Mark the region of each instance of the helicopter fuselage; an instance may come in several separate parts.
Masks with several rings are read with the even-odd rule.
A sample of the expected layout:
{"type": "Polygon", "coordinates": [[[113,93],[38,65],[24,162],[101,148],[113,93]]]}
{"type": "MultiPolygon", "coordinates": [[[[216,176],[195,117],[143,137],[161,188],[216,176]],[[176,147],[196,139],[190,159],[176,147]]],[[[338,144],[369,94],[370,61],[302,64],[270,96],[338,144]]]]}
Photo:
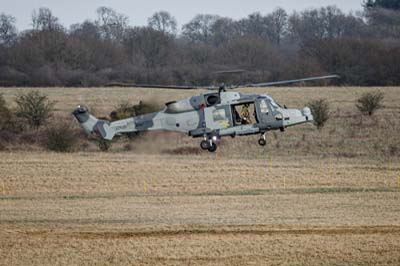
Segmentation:
{"type": "Polygon", "coordinates": [[[260,145],[265,146],[265,132],[272,130],[279,130],[283,131],[287,127],[313,121],[311,110],[307,107],[302,110],[294,109],[287,109],[282,107],[274,101],[274,99],[266,95],[248,95],[237,92],[232,92],[220,91],[200,94],[180,101],[167,103],[165,109],[159,112],[146,114],[126,119],[115,121],[110,123],[102,120],[98,120],[87,112],[86,108],[78,107],[73,113],[87,133],[97,133],[105,139],[110,140],[116,135],[125,133],[158,130],[175,131],[184,133],[195,138],[199,137],[203,138],[201,148],[216,151],[212,148],[214,144],[216,149],[216,141],[224,136],[235,136],[257,134],[261,134],[260,145]]]}

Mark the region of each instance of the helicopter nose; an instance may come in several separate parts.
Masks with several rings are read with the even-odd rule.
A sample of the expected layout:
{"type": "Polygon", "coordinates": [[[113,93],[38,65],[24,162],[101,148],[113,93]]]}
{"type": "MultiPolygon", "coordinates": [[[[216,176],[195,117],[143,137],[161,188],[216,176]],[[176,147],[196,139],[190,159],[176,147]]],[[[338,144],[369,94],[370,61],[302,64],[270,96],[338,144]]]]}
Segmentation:
{"type": "Polygon", "coordinates": [[[311,115],[311,110],[307,107],[302,110],[294,109],[289,109],[283,110],[283,113],[285,118],[283,122],[284,126],[287,127],[291,126],[308,122],[313,120],[312,113],[311,115]]]}
{"type": "Polygon", "coordinates": [[[303,115],[306,116],[307,116],[311,115],[311,111],[309,107],[305,107],[302,111],[303,115]]]}
{"type": "Polygon", "coordinates": [[[305,107],[302,111],[303,116],[305,116],[307,121],[313,121],[313,116],[310,108],[309,107],[305,107]]]}

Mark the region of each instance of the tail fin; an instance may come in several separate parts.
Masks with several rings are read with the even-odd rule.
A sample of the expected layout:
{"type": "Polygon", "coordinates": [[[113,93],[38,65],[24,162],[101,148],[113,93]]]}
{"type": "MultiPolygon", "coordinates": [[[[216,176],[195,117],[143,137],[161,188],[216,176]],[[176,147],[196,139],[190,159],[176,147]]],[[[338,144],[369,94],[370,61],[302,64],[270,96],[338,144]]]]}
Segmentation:
{"type": "Polygon", "coordinates": [[[78,106],[72,113],[79,122],[81,126],[85,131],[87,134],[91,134],[95,133],[103,138],[107,140],[111,140],[114,137],[115,133],[114,129],[113,129],[109,126],[109,122],[104,120],[100,120],[90,114],[89,113],[87,108],[86,107],[78,106]]]}

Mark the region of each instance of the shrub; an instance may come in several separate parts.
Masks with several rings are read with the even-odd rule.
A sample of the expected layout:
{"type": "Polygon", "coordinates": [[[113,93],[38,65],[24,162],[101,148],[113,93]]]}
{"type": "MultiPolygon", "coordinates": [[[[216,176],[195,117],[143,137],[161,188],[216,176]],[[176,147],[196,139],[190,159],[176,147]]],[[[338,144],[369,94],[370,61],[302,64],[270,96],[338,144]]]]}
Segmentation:
{"type": "MultiPolygon", "coordinates": [[[[160,108],[157,103],[153,102],[145,102],[141,101],[136,105],[132,105],[128,103],[130,102],[124,101],[119,104],[110,114],[111,121],[114,121],[124,119],[131,117],[142,115],[148,113],[156,112],[160,110],[160,108]]],[[[132,140],[141,134],[138,132],[130,132],[123,134],[132,140]]],[[[98,146],[101,147],[103,146],[98,146]]]]}
{"type": "Polygon", "coordinates": [[[5,100],[2,94],[0,94],[0,130],[3,130],[6,126],[8,123],[9,118],[11,114],[10,115],[10,111],[8,108],[5,100]]]}
{"type": "Polygon", "coordinates": [[[105,140],[100,138],[96,140],[96,143],[100,150],[104,152],[108,151],[111,148],[112,142],[108,140],[105,140]]]}
{"type": "Polygon", "coordinates": [[[47,148],[52,151],[61,152],[71,152],[78,139],[77,135],[70,124],[64,122],[60,122],[50,126],[46,130],[46,136],[45,143],[47,148]]]}
{"type": "Polygon", "coordinates": [[[110,117],[112,121],[128,118],[134,116],[135,116],[134,106],[130,105],[129,102],[125,101],[123,102],[121,102],[117,107],[116,105],[115,110],[110,113],[110,117]]]}
{"type": "Polygon", "coordinates": [[[160,110],[159,105],[153,102],[145,102],[141,101],[137,104],[132,106],[129,102],[125,101],[116,106],[115,110],[110,113],[110,117],[112,121],[129,118],[130,117],[137,116],[158,111],[160,110]]]}
{"type": "Polygon", "coordinates": [[[318,127],[316,128],[321,129],[329,118],[329,104],[326,99],[319,99],[317,100],[313,100],[306,105],[311,109],[312,114],[314,118],[314,124],[318,127]]]}
{"type": "Polygon", "coordinates": [[[6,141],[10,138],[9,137],[7,133],[3,131],[8,127],[8,118],[10,114],[9,110],[7,107],[6,102],[2,94],[0,94],[0,151],[5,150],[5,145],[2,141],[6,141]]]}
{"type": "Polygon", "coordinates": [[[31,128],[37,129],[45,123],[52,115],[54,108],[55,102],[49,100],[47,96],[43,94],[38,91],[31,91],[26,94],[21,94],[16,97],[15,101],[17,105],[16,115],[21,118],[25,119],[31,128]]]}
{"type": "Polygon", "coordinates": [[[11,133],[18,133],[22,131],[23,127],[21,121],[19,121],[13,112],[8,108],[5,100],[2,94],[0,94],[0,131],[11,133]]]}
{"type": "Polygon", "coordinates": [[[5,112],[8,112],[9,111],[5,100],[3,94],[0,94],[0,112],[1,114],[5,112]]]}
{"type": "Polygon", "coordinates": [[[363,94],[357,101],[356,106],[359,111],[364,114],[368,114],[370,116],[377,110],[381,108],[382,108],[381,102],[383,101],[384,97],[384,93],[383,93],[379,91],[377,92],[368,92],[363,94]]]}
{"type": "Polygon", "coordinates": [[[148,113],[151,113],[160,111],[160,108],[158,104],[154,102],[142,101],[140,101],[138,105],[134,105],[135,114],[136,116],[141,115],[148,113]]]}

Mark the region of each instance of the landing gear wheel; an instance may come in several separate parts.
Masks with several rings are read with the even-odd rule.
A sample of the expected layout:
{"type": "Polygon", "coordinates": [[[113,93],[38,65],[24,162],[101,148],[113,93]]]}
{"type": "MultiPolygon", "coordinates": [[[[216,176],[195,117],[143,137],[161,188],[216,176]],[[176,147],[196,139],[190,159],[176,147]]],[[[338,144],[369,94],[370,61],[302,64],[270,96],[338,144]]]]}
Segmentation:
{"type": "Polygon", "coordinates": [[[208,151],[211,152],[215,152],[217,150],[217,146],[213,141],[209,147],[208,146],[208,151]]]}
{"type": "Polygon", "coordinates": [[[258,144],[261,146],[266,146],[267,143],[265,139],[262,138],[258,140],[258,144]]]}
{"type": "Polygon", "coordinates": [[[205,140],[203,140],[200,144],[201,149],[206,150],[208,150],[210,146],[210,145],[209,141],[205,140]]]}

